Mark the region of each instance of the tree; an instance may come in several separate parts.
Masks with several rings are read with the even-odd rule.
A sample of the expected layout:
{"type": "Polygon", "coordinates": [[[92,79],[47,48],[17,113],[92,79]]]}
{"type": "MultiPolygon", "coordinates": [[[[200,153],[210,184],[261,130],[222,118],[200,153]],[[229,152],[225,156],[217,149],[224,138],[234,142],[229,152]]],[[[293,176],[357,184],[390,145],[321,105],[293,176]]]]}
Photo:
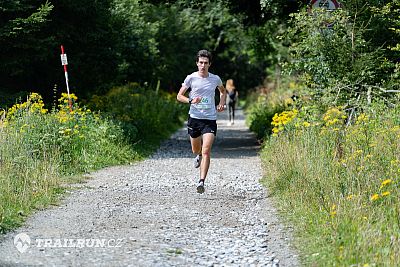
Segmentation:
{"type": "Polygon", "coordinates": [[[372,96],[379,97],[381,91],[376,89],[381,87],[392,67],[385,58],[385,48],[374,45],[374,41],[366,38],[370,29],[364,22],[358,20],[365,19],[354,15],[351,10],[341,9],[332,12],[322,9],[317,9],[309,13],[305,11],[293,15],[293,25],[288,31],[288,36],[291,41],[290,50],[291,54],[290,69],[300,75],[315,97],[327,103],[358,105],[371,101],[372,96]]]}
{"type": "Polygon", "coordinates": [[[49,21],[49,19],[53,6],[48,2],[41,4],[37,1],[19,1],[5,0],[0,3],[0,72],[1,88],[6,88],[13,92],[23,89],[28,81],[38,79],[35,76],[35,64],[45,58],[47,53],[47,49],[52,38],[41,33],[43,29],[49,21]]]}

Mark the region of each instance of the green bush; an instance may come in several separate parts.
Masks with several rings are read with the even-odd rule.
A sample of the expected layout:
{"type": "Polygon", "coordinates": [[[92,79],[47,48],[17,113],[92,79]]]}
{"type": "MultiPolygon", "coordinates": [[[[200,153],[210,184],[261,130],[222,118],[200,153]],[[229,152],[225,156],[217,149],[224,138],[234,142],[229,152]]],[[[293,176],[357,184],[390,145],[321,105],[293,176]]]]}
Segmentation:
{"type": "Polygon", "coordinates": [[[275,114],[282,112],[286,109],[290,109],[298,105],[301,101],[293,102],[292,96],[300,91],[300,85],[289,79],[285,79],[285,81],[281,81],[280,86],[274,89],[274,83],[270,83],[268,87],[262,87],[248,95],[246,99],[246,104],[245,108],[246,112],[246,122],[250,130],[255,133],[258,139],[260,140],[272,134],[273,127],[271,123],[275,114]]]}
{"type": "Polygon", "coordinates": [[[175,95],[159,91],[141,87],[137,84],[133,83],[128,85],[113,88],[104,96],[94,96],[88,105],[103,111],[111,117],[122,123],[127,134],[132,142],[137,142],[141,140],[162,137],[166,137],[182,125],[185,110],[185,106],[178,103],[175,95]]]}

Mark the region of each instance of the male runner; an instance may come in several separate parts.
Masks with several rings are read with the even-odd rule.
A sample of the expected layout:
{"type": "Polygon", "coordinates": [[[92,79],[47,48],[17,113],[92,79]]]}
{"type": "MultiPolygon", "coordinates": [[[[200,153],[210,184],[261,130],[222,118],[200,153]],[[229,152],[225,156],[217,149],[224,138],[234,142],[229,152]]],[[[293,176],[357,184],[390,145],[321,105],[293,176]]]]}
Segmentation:
{"type": "Polygon", "coordinates": [[[210,165],[210,158],[211,148],[217,132],[217,125],[216,121],[217,117],[216,111],[220,112],[224,110],[226,95],[226,91],[219,76],[211,73],[208,70],[211,64],[212,56],[210,52],[206,50],[200,50],[197,54],[196,64],[199,69],[186,77],[177,95],[177,100],[183,103],[187,103],[190,105],[188,122],[187,125],[191,143],[192,151],[195,155],[195,168],[200,167],[200,179],[197,185],[197,192],[201,194],[205,192],[204,184],[210,165]],[[218,88],[220,95],[220,100],[217,106],[215,104],[215,89],[218,88]],[[190,87],[189,97],[184,96],[186,92],[190,87]]]}

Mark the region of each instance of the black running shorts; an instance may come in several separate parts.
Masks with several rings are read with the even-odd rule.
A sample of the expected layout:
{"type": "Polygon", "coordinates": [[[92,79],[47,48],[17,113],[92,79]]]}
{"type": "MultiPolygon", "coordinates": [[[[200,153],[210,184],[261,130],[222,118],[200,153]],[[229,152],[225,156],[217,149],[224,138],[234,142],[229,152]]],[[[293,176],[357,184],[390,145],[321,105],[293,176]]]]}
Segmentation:
{"type": "Polygon", "coordinates": [[[188,133],[192,138],[196,138],[206,133],[213,133],[216,137],[217,129],[217,125],[216,120],[198,119],[189,117],[187,125],[188,129],[188,133]]]}

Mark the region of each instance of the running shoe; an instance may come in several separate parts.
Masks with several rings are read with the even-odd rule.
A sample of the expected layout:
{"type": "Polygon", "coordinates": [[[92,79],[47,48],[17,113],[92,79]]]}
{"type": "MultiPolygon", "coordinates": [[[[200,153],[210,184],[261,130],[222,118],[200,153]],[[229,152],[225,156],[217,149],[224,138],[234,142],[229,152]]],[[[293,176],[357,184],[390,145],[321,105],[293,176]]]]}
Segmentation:
{"type": "Polygon", "coordinates": [[[195,158],[194,162],[194,166],[195,168],[199,168],[200,166],[201,160],[201,156],[199,155],[198,154],[195,158]]]}
{"type": "Polygon", "coordinates": [[[204,180],[200,180],[197,186],[197,193],[201,194],[204,193],[205,190],[204,185],[204,180]]]}

